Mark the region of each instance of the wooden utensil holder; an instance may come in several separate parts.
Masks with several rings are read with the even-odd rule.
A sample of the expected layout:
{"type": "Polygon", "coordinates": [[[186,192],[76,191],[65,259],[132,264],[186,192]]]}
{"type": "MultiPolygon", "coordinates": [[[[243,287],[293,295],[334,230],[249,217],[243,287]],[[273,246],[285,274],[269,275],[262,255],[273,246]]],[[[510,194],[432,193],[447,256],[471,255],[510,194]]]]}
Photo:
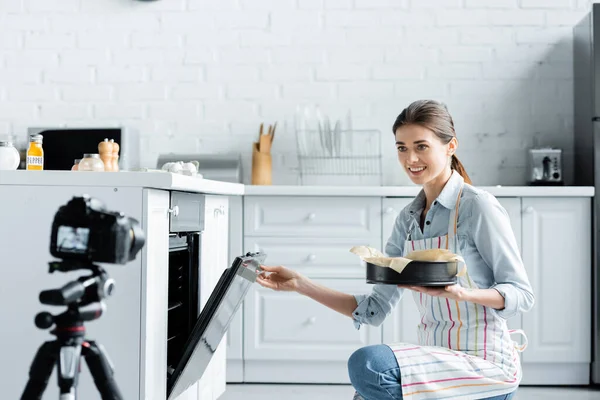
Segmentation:
{"type": "Polygon", "coordinates": [[[259,152],[257,148],[257,144],[253,144],[252,163],[252,174],[251,185],[272,185],[272,158],[270,153],[259,152]]]}

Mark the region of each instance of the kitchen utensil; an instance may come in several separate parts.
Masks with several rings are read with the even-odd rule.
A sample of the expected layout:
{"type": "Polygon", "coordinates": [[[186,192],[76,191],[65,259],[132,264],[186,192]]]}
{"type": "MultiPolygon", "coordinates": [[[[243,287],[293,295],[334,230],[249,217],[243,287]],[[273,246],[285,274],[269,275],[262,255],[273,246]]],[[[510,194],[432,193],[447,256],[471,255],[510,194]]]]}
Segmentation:
{"type": "Polygon", "coordinates": [[[333,136],[333,146],[335,150],[335,152],[338,157],[341,156],[341,139],[342,141],[341,132],[341,125],[339,120],[337,120],[334,127],[333,136]]]}
{"type": "Polygon", "coordinates": [[[275,123],[272,130],[271,135],[271,145],[272,143],[274,138],[276,126],[277,126],[277,122],[275,122],[275,123]]]}
{"type": "Polygon", "coordinates": [[[371,263],[366,262],[366,275],[367,283],[374,283],[404,285],[421,286],[443,286],[457,284],[458,262],[454,261],[412,261],[405,266],[401,273],[396,272],[393,268],[379,266],[371,263]]]}
{"type": "Polygon", "coordinates": [[[353,152],[352,133],[353,127],[351,114],[351,110],[348,110],[346,117],[346,129],[345,129],[347,132],[345,136],[348,153],[349,156],[352,156],[353,152]]]}

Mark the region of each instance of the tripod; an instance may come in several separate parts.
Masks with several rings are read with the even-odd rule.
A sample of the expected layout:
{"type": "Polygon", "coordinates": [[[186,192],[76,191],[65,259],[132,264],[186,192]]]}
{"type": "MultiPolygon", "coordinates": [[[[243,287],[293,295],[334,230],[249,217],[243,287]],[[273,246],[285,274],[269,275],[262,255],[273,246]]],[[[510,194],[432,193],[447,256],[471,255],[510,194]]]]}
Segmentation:
{"type": "Polygon", "coordinates": [[[57,305],[67,303],[69,308],[64,312],[55,316],[47,312],[42,312],[36,315],[35,324],[39,329],[46,329],[56,325],[50,333],[56,336],[55,340],[45,342],[39,347],[30,367],[29,378],[20,400],[41,400],[55,365],[57,366],[58,385],[60,390],[60,400],[77,400],[76,391],[80,369],[80,358],[84,357],[93,378],[96,387],[100,393],[102,400],[119,400],[123,399],[114,379],[114,369],[103,347],[98,343],[85,339],[85,328],[83,322],[99,318],[106,307],[101,299],[112,291],[114,283],[100,267],[92,265],[94,274],[69,283],[59,289],[43,291],[40,295],[41,303],[57,305]],[[84,299],[75,303],[73,299],[84,299]]]}

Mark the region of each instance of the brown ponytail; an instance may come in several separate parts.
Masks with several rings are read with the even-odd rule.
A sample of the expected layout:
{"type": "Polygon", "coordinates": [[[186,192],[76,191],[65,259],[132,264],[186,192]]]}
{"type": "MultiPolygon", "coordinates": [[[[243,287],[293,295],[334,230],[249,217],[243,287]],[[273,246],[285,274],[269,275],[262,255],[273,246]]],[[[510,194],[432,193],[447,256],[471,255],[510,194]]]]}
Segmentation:
{"type": "MultiPolygon", "coordinates": [[[[432,100],[419,100],[412,103],[400,113],[393,126],[393,131],[394,135],[399,127],[404,125],[413,124],[422,126],[430,130],[445,144],[449,143],[456,135],[452,118],[445,104],[432,100]]],[[[451,161],[451,169],[456,170],[463,178],[466,183],[472,184],[471,180],[466,171],[463,165],[453,153],[451,161]]]]}
{"type": "Polygon", "coordinates": [[[456,155],[452,154],[451,165],[451,169],[456,170],[463,178],[466,184],[472,184],[472,182],[465,169],[463,165],[459,160],[456,155]]]}

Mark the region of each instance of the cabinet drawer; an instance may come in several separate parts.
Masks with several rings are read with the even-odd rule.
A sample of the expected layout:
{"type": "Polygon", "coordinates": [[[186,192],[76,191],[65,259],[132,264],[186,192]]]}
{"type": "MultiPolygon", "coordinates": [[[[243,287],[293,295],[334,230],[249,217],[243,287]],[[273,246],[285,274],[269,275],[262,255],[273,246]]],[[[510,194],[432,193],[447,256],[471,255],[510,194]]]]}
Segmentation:
{"type": "Polygon", "coordinates": [[[372,237],[381,235],[381,198],[361,197],[354,198],[332,197],[257,197],[245,197],[244,220],[244,229],[245,235],[252,236],[337,237],[372,237]]]}
{"type": "MultiPolygon", "coordinates": [[[[244,306],[245,342],[244,351],[246,360],[296,360],[345,361],[356,349],[368,345],[381,343],[381,327],[365,326],[356,331],[351,319],[332,310],[307,297],[288,292],[278,292],[254,284],[245,300],[244,306]]],[[[349,294],[370,293],[372,286],[367,284],[362,280],[321,280],[317,282],[329,287],[349,294]]]]}
{"type": "Polygon", "coordinates": [[[354,246],[365,245],[379,248],[380,238],[368,239],[327,239],[323,240],[303,238],[276,238],[246,237],[244,242],[246,251],[260,251],[267,254],[266,265],[283,265],[310,277],[327,278],[365,278],[366,274],[364,266],[358,257],[348,251],[354,246]]]}
{"type": "Polygon", "coordinates": [[[201,194],[172,191],[170,198],[170,232],[187,232],[204,231],[205,200],[205,196],[201,194]]]}

